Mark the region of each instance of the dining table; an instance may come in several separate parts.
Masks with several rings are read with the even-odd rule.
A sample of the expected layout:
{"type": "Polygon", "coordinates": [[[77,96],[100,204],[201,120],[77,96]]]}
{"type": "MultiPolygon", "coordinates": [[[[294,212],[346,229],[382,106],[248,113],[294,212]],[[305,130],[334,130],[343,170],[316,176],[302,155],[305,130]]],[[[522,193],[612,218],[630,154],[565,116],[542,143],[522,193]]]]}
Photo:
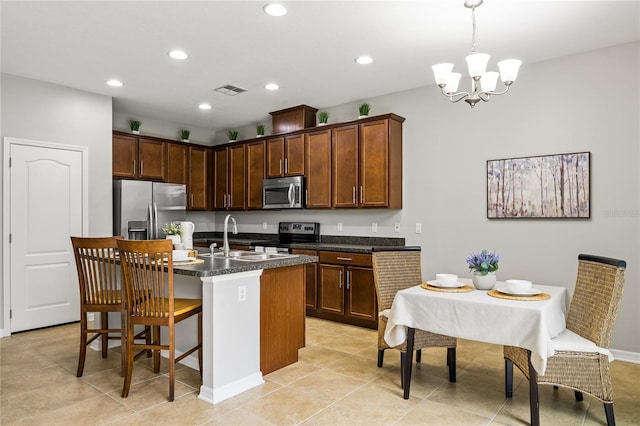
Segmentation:
{"type": "MultiPolygon", "coordinates": [[[[544,374],[548,358],[554,354],[551,340],[566,328],[567,288],[558,286],[534,285],[531,295],[509,295],[503,282],[498,281],[492,291],[474,289],[471,279],[460,279],[459,286],[454,288],[441,288],[423,283],[397,292],[390,310],[384,336],[386,342],[393,348],[407,340],[407,349],[403,371],[404,398],[408,400],[410,391],[415,329],[465,339],[501,345],[515,346],[527,349],[529,355],[531,425],[539,425],[539,401],[536,380],[537,374],[544,374]]],[[[506,389],[508,397],[512,389],[506,389]]]]}

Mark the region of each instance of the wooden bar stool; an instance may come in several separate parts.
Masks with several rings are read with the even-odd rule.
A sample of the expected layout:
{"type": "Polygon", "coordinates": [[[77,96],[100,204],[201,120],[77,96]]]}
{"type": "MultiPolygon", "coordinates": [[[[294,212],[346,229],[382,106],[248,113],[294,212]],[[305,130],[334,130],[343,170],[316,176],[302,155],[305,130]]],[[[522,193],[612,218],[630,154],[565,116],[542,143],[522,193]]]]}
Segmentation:
{"type": "MultiPolygon", "coordinates": [[[[122,349],[121,366],[121,376],[124,376],[126,366],[125,359],[125,346],[126,342],[124,330],[126,322],[125,311],[119,277],[120,273],[117,267],[117,237],[99,237],[95,238],[79,237],[71,237],[77,269],[80,294],[80,302],[81,312],[80,321],[81,327],[79,361],[78,359],[77,377],[82,377],[86,355],[86,346],[99,337],[102,336],[102,357],[106,358],[108,354],[108,340],[121,340],[122,349]],[[101,314],[100,328],[88,328],[87,312],[96,312],[101,314]],[[109,328],[108,319],[108,312],[117,312],[121,314],[121,328],[109,328]],[[117,336],[109,335],[117,332],[117,336]],[[90,339],[88,336],[95,333],[90,339]]],[[[151,336],[149,326],[133,338],[137,339],[144,338],[150,342],[151,336]]]]}
{"type": "Polygon", "coordinates": [[[127,325],[130,337],[135,325],[151,326],[153,330],[153,340],[151,344],[147,343],[141,344],[128,337],[126,346],[127,350],[126,359],[127,365],[122,397],[128,397],[131,380],[134,358],[133,353],[136,348],[153,350],[154,364],[154,372],[158,373],[160,369],[160,350],[167,350],[169,357],[169,401],[174,401],[175,375],[175,364],[193,352],[198,351],[200,376],[202,373],[202,299],[175,299],[174,294],[174,282],[171,240],[149,240],[145,241],[119,240],[117,242],[123,269],[125,294],[127,310],[127,325]],[[198,344],[176,358],[175,353],[175,324],[197,314],[198,331],[198,344]],[[169,342],[161,344],[160,327],[168,327],[169,342]]]}

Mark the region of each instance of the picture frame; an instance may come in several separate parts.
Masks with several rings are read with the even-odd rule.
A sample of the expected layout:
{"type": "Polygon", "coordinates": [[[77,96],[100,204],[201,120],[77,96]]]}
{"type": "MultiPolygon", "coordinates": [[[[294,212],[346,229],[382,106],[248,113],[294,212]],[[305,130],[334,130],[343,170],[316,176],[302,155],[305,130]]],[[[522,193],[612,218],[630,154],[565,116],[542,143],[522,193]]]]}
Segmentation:
{"type": "Polygon", "coordinates": [[[570,153],[491,160],[487,160],[487,219],[590,219],[590,174],[591,159],[590,152],[575,152],[570,153]]]}

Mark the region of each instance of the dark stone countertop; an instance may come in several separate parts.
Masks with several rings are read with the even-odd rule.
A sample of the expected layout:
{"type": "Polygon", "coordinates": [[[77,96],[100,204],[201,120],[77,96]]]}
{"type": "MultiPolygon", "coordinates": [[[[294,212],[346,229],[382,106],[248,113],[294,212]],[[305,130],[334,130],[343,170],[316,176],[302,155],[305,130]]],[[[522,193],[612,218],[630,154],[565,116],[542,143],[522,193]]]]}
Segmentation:
{"type": "MultiPolygon", "coordinates": [[[[405,238],[375,237],[341,236],[321,235],[319,243],[291,243],[291,247],[295,249],[348,252],[371,254],[373,247],[384,246],[405,246],[405,238]]],[[[230,244],[244,245],[248,246],[254,243],[267,242],[277,242],[277,234],[263,234],[241,233],[239,234],[231,234],[229,237],[230,244]]],[[[196,232],[194,235],[194,242],[205,242],[209,244],[213,242],[221,243],[223,238],[222,232],[196,232]]]]}
{"type": "Polygon", "coordinates": [[[206,277],[230,274],[254,270],[265,269],[269,269],[292,266],[309,263],[314,263],[318,261],[318,256],[294,255],[289,255],[289,257],[262,261],[244,261],[231,258],[215,257],[198,257],[205,262],[193,265],[174,265],[174,274],[200,277],[206,277]]]}

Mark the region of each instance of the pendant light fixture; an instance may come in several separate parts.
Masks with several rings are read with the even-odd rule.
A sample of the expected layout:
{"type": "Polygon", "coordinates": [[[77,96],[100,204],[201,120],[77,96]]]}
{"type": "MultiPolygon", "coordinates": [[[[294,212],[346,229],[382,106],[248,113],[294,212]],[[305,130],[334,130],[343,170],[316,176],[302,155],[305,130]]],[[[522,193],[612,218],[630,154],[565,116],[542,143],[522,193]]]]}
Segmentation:
{"type": "Polygon", "coordinates": [[[486,71],[490,55],[476,52],[476,31],[475,8],[482,4],[484,0],[465,0],[464,6],[471,9],[472,19],[472,37],[471,52],[466,58],[469,74],[471,78],[471,92],[457,92],[461,74],[452,72],[454,64],[450,63],[442,63],[432,66],[437,84],[445,95],[454,103],[464,99],[472,108],[481,100],[485,102],[489,101],[492,95],[501,95],[507,92],[512,84],[516,80],[521,61],[516,59],[508,59],[498,62],[499,73],[494,71],[486,71]],[[498,76],[506,87],[501,91],[496,91],[498,76]]]}

